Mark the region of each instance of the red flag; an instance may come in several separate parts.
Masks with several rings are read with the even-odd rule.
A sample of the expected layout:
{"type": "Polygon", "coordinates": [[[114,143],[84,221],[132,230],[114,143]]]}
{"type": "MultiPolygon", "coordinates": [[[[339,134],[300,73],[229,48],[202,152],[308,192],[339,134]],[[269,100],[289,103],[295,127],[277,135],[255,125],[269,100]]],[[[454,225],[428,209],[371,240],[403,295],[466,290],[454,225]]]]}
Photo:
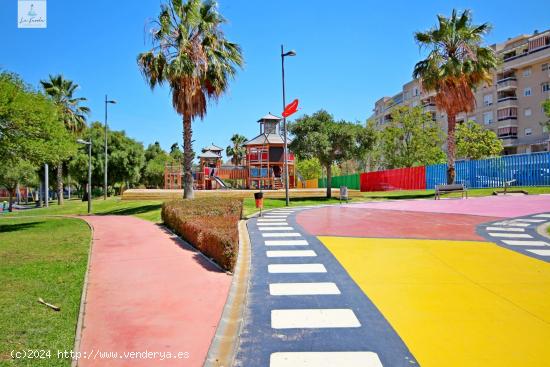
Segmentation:
{"type": "Polygon", "coordinates": [[[298,99],[296,99],[286,106],[282,114],[282,116],[286,118],[287,117],[297,112],[298,104],[299,103],[298,99]]]}

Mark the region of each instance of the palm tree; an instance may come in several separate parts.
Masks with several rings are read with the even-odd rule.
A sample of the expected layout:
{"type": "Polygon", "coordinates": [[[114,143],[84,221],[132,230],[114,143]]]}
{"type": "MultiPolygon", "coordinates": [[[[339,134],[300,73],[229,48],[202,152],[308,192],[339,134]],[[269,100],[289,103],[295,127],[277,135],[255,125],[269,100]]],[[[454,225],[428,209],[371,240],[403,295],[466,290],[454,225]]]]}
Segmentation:
{"type": "Polygon", "coordinates": [[[246,152],[244,145],[243,144],[248,140],[242,135],[238,134],[234,134],[230,139],[233,145],[227,146],[226,151],[226,155],[231,158],[231,162],[236,166],[241,165],[245,156],[246,152]]]}
{"type": "MultiPolygon", "coordinates": [[[[91,112],[88,107],[79,104],[87,99],[83,97],[74,97],[74,94],[79,85],[70,80],[65,79],[62,75],[49,76],[49,80],[41,80],[41,84],[45,92],[59,109],[62,120],[66,129],[73,134],[79,134],[86,128],[86,116],[91,112]]],[[[57,169],[57,188],[58,204],[63,205],[63,162],[59,162],[57,169]]]]}
{"type": "Polygon", "coordinates": [[[438,108],[446,112],[448,121],[447,154],[448,165],[446,181],[450,184],[455,182],[455,162],[456,156],[455,135],[456,115],[462,112],[468,113],[475,109],[475,97],[473,89],[484,83],[490,84],[492,80],[492,70],[497,67],[498,61],[492,48],[480,46],[484,36],[491,28],[489,24],[473,25],[471,11],[465,10],[460,15],[453,9],[450,19],[438,14],[438,25],[426,32],[415,32],[415,39],[420,47],[425,47],[430,50],[426,59],[419,62],[414,66],[413,78],[419,78],[423,89],[428,92],[436,91],[435,101],[438,108]]]}
{"type": "Polygon", "coordinates": [[[183,124],[184,172],[184,198],[194,198],[193,188],[192,165],[194,154],[192,148],[192,120],[198,117],[203,118],[206,113],[208,100],[217,100],[228,88],[229,80],[235,76],[237,67],[244,65],[240,46],[225,39],[221,27],[226,21],[218,11],[216,3],[212,1],[192,0],[169,0],[167,4],[161,5],[161,13],[153,23],[154,28],[151,32],[153,48],[146,52],[139,54],[137,60],[141,71],[152,90],[158,85],[168,84],[172,95],[172,104],[177,113],[182,116],[183,124]]]}

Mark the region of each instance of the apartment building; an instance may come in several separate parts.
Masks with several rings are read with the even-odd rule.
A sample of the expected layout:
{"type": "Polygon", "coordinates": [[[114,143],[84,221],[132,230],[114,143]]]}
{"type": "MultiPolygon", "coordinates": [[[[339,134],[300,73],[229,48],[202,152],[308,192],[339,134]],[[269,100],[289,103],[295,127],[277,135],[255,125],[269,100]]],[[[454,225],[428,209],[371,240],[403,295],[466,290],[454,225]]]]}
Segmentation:
{"type": "MultiPolygon", "coordinates": [[[[501,65],[494,71],[492,84],[479,87],[476,91],[476,110],[468,115],[463,113],[457,116],[458,123],[471,119],[494,131],[502,141],[505,148],[504,154],[526,153],[550,150],[549,132],[540,124],[546,119],[541,103],[546,99],[550,99],[550,30],[540,33],[536,31],[531,35],[522,35],[491,46],[502,60],[501,65]]],[[[393,108],[404,105],[413,106],[422,106],[446,132],[447,121],[445,113],[436,108],[433,92],[429,93],[423,91],[418,80],[412,80],[404,85],[401,92],[391,97],[383,97],[376,102],[372,117],[375,121],[377,127],[382,128],[391,120],[391,113],[393,108]]]]}

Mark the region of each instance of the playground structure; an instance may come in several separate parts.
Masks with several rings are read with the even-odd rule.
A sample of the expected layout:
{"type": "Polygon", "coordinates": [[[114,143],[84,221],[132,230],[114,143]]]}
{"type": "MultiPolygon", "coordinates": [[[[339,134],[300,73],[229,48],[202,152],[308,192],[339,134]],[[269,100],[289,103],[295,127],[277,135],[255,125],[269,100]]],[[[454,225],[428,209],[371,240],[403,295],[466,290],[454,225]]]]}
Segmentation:
{"type": "MultiPolygon", "coordinates": [[[[212,190],[234,188],[259,189],[284,189],[284,139],[281,135],[280,123],[283,119],[269,113],[258,120],[260,127],[260,134],[244,143],[246,150],[246,157],[240,165],[223,165],[221,153],[223,149],[213,144],[202,149],[202,153],[198,155],[199,163],[197,167],[193,172],[194,188],[198,190],[212,190]]],[[[169,164],[165,166],[165,172],[164,189],[183,189],[183,169],[181,164],[169,164]]],[[[293,154],[288,151],[289,188],[296,188],[297,180],[293,154]]]]}

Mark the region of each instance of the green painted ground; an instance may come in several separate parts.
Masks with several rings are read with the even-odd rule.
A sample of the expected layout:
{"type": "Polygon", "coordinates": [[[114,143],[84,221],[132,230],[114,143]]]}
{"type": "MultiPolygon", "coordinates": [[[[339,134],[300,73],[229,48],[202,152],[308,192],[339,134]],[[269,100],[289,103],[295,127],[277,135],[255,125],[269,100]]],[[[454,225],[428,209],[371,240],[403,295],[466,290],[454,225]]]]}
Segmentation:
{"type": "Polygon", "coordinates": [[[75,332],[79,311],[84,275],[86,269],[91,232],[86,223],[79,219],[59,218],[0,218],[0,366],[70,366],[70,360],[57,359],[57,350],[72,350],[74,344],[75,332]],[[24,358],[12,360],[11,350],[19,351],[38,350],[51,351],[51,357],[43,359],[24,358]],[[60,306],[61,310],[57,312],[37,302],[39,297],[50,303],[60,306]]]}

